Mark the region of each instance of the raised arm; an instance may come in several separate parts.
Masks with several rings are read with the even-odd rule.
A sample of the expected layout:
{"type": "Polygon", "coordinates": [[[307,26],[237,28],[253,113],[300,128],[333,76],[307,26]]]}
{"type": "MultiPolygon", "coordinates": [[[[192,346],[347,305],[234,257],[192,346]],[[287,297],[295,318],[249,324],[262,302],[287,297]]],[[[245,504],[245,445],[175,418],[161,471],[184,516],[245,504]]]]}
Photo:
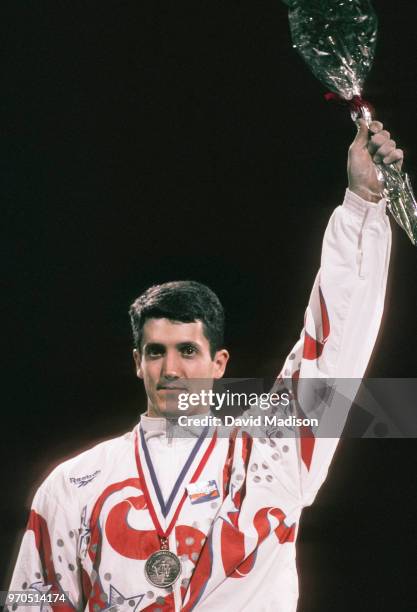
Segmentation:
{"type": "Polygon", "coordinates": [[[298,342],[289,357],[297,353],[300,359],[287,359],[283,369],[286,378],[289,372],[293,376],[299,368],[299,376],[320,377],[361,378],[369,362],[381,321],[385,292],[391,241],[390,227],[385,210],[385,202],[380,195],[382,185],[378,180],[372,159],[386,163],[402,163],[402,151],[395,148],[395,143],[379,121],[371,124],[373,135],[369,138],[367,125],[361,120],[356,138],[349,149],[348,162],[348,188],[343,204],[334,211],[325,233],[322,247],[321,266],[312,291],[306,313],[304,329],[298,342]]]}
{"type": "Polygon", "coordinates": [[[332,214],[324,236],[320,269],[316,278],[305,315],[304,326],[300,337],[287,358],[280,376],[290,386],[299,401],[301,414],[319,417],[320,425],[314,433],[306,427],[298,431],[299,437],[282,440],[287,448],[276,474],[291,489],[304,505],[311,503],[326,475],[356,391],[369,363],[380,326],[383,310],[391,242],[391,230],[385,210],[386,204],[379,194],[381,189],[372,160],[401,164],[403,155],[379,122],[372,122],[369,135],[365,122],[360,120],[356,137],[349,150],[348,165],[348,188],[343,203],[332,214]],[[323,387],[327,385],[329,394],[319,397],[323,387]]]}

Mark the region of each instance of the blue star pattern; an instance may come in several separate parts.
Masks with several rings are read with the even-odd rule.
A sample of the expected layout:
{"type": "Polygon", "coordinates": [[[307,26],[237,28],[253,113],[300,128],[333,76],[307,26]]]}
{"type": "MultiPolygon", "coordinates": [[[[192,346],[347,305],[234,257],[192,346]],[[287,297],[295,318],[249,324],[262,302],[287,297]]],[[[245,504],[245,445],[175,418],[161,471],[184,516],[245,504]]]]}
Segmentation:
{"type": "MultiPolygon", "coordinates": [[[[41,581],[33,583],[29,586],[29,589],[33,589],[42,595],[47,595],[52,588],[52,584],[45,584],[41,581]]],[[[53,611],[48,601],[43,601],[45,602],[41,602],[39,612],[46,612],[53,611]]]]}
{"type": "Polygon", "coordinates": [[[136,612],[138,607],[145,595],[146,594],[137,595],[129,597],[126,597],[112,585],[110,585],[109,598],[109,604],[104,612],[136,612]]]}

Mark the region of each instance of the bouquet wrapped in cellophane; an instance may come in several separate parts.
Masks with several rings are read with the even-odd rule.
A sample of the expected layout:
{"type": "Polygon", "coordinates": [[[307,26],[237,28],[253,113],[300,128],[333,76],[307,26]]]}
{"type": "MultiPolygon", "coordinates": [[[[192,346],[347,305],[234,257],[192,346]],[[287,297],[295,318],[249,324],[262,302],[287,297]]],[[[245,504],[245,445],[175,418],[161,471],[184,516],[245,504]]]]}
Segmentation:
{"type": "MultiPolygon", "coordinates": [[[[372,65],[377,37],[377,18],[370,0],[282,0],[289,6],[289,23],[294,48],[299,52],[315,76],[332,92],[326,97],[342,99],[349,106],[353,120],[363,117],[369,125],[372,120],[371,106],[362,97],[363,83],[372,65]]],[[[417,246],[417,205],[408,175],[400,170],[396,164],[387,165],[376,164],[378,177],[383,183],[381,195],[386,198],[388,208],[397,222],[405,231],[413,244],[417,246]]]]}

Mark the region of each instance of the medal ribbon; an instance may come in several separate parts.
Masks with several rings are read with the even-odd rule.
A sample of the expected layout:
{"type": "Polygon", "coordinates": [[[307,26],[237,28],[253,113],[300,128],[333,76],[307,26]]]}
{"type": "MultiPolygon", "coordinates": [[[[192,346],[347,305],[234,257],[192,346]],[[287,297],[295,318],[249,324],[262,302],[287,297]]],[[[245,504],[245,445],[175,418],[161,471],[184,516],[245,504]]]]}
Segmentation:
{"type": "Polygon", "coordinates": [[[143,430],[140,427],[140,433],[142,446],[148,468],[155,491],[162,513],[165,519],[169,512],[176,495],[181,484],[205,438],[208,432],[209,427],[205,427],[198,439],[183,467],[176,481],[166,504],[165,504],[156,475],[149,452],[143,430]]]}
{"type": "MultiPolygon", "coordinates": [[[[158,535],[162,539],[167,539],[172,531],[174,527],[187,496],[187,492],[185,491],[169,525],[165,532],[161,526],[155,511],[146,482],[140,458],[139,449],[139,441],[136,429],[135,436],[135,455],[138,472],[142,485],[146,503],[153,522],[158,535]]],[[[167,511],[164,503],[162,508],[164,517],[165,517],[180,486],[182,481],[201,445],[207,434],[208,427],[203,432],[193,449],[186,463],[179,476],[169,499],[169,507],[167,511]]],[[[217,438],[217,430],[216,430],[209,445],[206,450],[189,483],[190,484],[196,482],[205,466],[214,448],[217,438]]],[[[147,447],[142,428],[140,428],[141,440],[150,473],[153,481],[155,477],[156,491],[159,502],[162,497],[147,447]]]]}

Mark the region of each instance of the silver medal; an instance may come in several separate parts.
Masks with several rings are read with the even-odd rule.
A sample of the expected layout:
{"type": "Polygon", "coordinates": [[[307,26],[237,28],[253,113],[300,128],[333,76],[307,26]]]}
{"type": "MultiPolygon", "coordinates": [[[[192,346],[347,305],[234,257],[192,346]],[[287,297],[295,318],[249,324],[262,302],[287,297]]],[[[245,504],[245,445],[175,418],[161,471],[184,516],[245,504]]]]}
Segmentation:
{"type": "Polygon", "coordinates": [[[151,555],[147,560],[145,566],[145,575],[148,581],[154,586],[162,588],[166,588],[172,585],[178,578],[181,572],[181,563],[179,558],[175,554],[168,550],[159,550],[151,555]]]}

